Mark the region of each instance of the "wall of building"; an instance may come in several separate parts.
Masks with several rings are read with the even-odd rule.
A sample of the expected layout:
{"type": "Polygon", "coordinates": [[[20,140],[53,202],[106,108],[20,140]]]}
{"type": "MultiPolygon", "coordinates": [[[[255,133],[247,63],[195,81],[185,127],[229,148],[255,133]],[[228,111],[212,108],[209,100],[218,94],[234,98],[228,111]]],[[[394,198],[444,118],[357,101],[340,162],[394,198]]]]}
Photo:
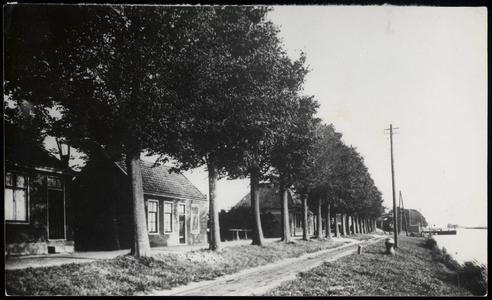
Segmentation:
{"type": "Polygon", "coordinates": [[[28,185],[28,223],[21,223],[5,222],[5,253],[18,255],[33,254],[48,254],[48,247],[55,247],[56,252],[74,252],[73,225],[73,209],[69,191],[70,187],[71,177],[64,176],[65,186],[65,239],[59,240],[48,240],[48,227],[47,178],[49,174],[50,176],[63,177],[61,175],[45,173],[29,170],[12,168],[7,170],[20,173],[27,175],[28,185]]]}
{"type": "Polygon", "coordinates": [[[159,205],[158,222],[158,233],[149,233],[149,241],[151,247],[160,247],[184,245],[189,245],[207,242],[207,228],[208,206],[206,201],[194,200],[175,199],[163,196],[145,194],[144,196],[146,203],[146,214],[147,212],[147,204],[149,200],[158,201],[159,205]],[[172,228],[171,232],[166,232],[164,226],[164,203],[168,203],[172,204],[172,228]],[[180,242],[179,225],[179,206],[184,204],[185,210],[185,240],[180,242]],[[192,206],[198,208],[198,228],[193,228],[196,230],[192,230],[192,206]]]}
{"type": "MultiPolygon", "coordinates": [[[[133,213],[132,192],[127,178],[116,165],[102,161],[87,165],[75,181],[77,196],[75,242],[76,251],[104,251],[122,249],[130,249],[133,242],[133,213]]],[[[207,243],[207,235],[208,202],[204,200],[180,200],[159,195],[143,194],[147,205],[148,200],[157,200],[159,209],[158,233],[149,233],[149,242],[151,247],[162,247],[180,245],[179,232],[178,204],[185,204],[186,244],[207,243]],[[164,202],[169,202],[173,204],[173,217],[172,232],[164,232],[163,216],[164,202]],[[199,233],[191,232],[191,203],[199,205],[200,217],[199,233]]]]}
{"type": "Polygon", "coordinates": [[[103,251],[123,249],[130,249],[133,239],[133,211],[130,186],[115,165],[111,163],[93,163],[89,162],[74,182],[75,225],[75,251],[103,251]]]}

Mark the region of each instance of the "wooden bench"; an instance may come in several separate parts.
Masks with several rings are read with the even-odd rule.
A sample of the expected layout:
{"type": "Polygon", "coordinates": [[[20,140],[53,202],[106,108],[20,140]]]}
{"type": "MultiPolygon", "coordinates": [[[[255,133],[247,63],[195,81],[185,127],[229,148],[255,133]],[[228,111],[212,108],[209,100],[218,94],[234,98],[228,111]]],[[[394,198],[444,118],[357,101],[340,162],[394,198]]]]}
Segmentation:
{"type": "Polygon", "coordinates": [[[233,233],[233,240],[239,240],[239,232],[244,232],[245,238],[243,239],[248,239],[247,233],[253,230],[249,229],[229,229],[229,231],[233,233]],[[235,232],[235,237],[237,238],[234,238],[234,234],[235,232]]]}

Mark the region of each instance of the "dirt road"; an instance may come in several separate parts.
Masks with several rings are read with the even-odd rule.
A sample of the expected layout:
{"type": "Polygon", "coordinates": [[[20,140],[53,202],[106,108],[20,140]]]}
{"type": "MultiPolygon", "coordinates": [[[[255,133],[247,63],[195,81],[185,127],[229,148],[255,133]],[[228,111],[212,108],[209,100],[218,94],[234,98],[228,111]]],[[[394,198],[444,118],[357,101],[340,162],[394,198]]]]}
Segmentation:
{"type": "Polygon", "coordinates": [[[193,283],[168,290],[157,291],[144,294],[150,296],[244,296],[261,295],[274,288],[284,281],[295,279],[296,275],[300,272],[308,270],[318,266],[325,262],[329,262],[351,254],[357,251],[359,245],[362,246],[383,240],[386,236],[376,236],[372,239],[367,241],[353,241],[340,247],[321,251],[305,255],[301,257],[284,260],[271,264],[255,268],[245,270],[238,273],[224,276],[214,280],[193,283]]]}

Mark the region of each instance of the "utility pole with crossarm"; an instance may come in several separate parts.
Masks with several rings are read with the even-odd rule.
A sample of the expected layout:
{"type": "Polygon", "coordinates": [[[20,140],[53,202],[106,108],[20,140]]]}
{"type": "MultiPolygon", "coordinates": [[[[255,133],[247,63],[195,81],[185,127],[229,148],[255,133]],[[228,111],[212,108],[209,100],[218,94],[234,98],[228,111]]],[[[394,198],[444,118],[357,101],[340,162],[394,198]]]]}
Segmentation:
{"type": "MultiPolygon", "coordinates": [[[[392,140],[393,132],[392,124],[390,124],[390,129],[384,129],[390,131],[390,135],[391,155],[391,163],[392,181],[393,201],[393,217],[394,243],[395,249],[398,248],[398,242],[397,238],[398,232],[397,211],[396,204],[395,187],[394,170],[393,149],[393,144],[392,140]]],[[[394,128],[397,129],[399,128],[394,128]]]]}

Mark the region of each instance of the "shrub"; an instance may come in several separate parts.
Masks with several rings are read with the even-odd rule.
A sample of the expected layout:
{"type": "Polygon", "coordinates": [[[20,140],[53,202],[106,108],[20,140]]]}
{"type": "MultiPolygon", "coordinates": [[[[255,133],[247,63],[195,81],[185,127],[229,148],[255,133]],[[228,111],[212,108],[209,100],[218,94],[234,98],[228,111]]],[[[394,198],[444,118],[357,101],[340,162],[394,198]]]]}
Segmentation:
{"type": "Polygon", "coordinates": [[[455,271],[459,269],[460,268],[460,264],[454,260],[452,256],[448,253],[447,252],[446,248],[440,249],[436,246],[434,256],[435,260],[440,262],[444,264],[448,269],[455,271]]]}
{"type": "Polygon", "coordinates": [[[461,285],[462,285],[471,292],[475,295],[479,295],[482,296],[487,294],[488,290],[488,272],[486,266],[475,261],[466,261],[460,268],[458,272],[459,280],[461,285]]]}
{"type": "Polygon", "coordinates": [[[438,247],[437,244],[436,240],[431,237],[427,237],[425,241],[425,247],[429,249],[433,250],[438,247]]]}

